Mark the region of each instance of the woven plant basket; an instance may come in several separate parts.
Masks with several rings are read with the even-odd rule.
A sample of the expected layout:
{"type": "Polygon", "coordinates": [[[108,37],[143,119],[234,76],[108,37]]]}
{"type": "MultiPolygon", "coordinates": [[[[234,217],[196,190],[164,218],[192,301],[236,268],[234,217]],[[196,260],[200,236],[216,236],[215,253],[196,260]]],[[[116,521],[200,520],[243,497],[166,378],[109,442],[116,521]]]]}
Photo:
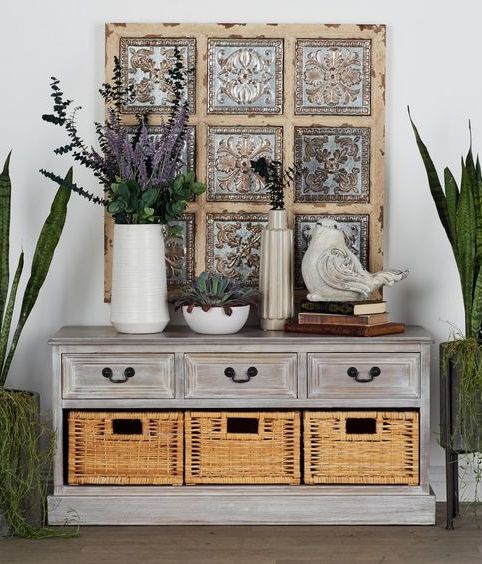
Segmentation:
{"type": "Polygon", "coordinates": [[[304,478],[306,484],[387,484],[419,485],[419,416],[417,411],[322,411],[316,412],[306,411],[304,415],[304,478]]]}
{"type": "Polygon", "coordinates": [[[154,485],[181,485],[183,481],[183,412],[105,412],[71,411],[68,418],[68,484],[154,485]]]}
{"type": "Polygon", "coordinates": [[[300,484],[300,416],[298,412],[202,412],[188,411],[185,415],[186,464],[186,484],[300,484]]]}

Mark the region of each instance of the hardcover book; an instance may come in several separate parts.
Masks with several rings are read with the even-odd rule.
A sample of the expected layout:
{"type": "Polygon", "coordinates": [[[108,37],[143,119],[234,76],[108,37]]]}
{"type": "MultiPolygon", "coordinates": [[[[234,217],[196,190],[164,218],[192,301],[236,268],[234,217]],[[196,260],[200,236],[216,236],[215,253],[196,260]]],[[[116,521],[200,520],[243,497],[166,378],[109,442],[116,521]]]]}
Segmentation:
{"type": "Polygon", "coordinates": [[[305,324],[301,325],[295,322],[288,322],[285,326],[285,332],[306,333],[324,335],[332,335],[366,337],[378,336],[399,333],[403,333],[405,329],[404,323],[387,323],[370,326],[344,325],[332,324],[321,325],[313,324],[305,324]]]}
{"type": "Polygon", "coordinates": [[[388,313],[371,314],[361,315],[346,315],[338,314],[338,315],[318,313],[306,313],[298,313],[298,323],[301,325],[308,324],[321,325],[332,324],[366,326],[371,326],[389,322],[388,313]]]}
{"type": "Polygon", "coordinates": [[[386,302],[378,300],[374,301],[334,302],[333,301],[319,302],[303,301],[300,306],[301,310],[309,312],[348,315],[358,315],[365,314],[386,313],[386,302]]]}

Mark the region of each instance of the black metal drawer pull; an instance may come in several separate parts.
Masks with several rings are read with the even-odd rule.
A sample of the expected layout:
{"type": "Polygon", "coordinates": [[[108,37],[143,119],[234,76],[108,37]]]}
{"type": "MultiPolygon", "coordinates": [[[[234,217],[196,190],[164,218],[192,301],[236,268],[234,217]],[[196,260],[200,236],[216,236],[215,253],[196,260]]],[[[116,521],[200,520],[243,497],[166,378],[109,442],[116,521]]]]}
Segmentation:
{"type": "Polygon", "coordinates": [[[369,378],[360,378],[360,374],[357,368],[352,366],[348,368],[347,373],[349,377],[353,378],[360,383],[364,383],[371,382],[373,379],[381,374],[381,369],[376,366],[372,367],[369,371],[369,378]]]}
{"type": "Polygon", "coordinates": [[[231,367],[226,367],[224,371],[225,376],[229,378],[236,383],[244,383],[249,382],[251,378],[255,377],[258,373],[257,367],[249,367],[246,372],[246,378],[236,378],[236,371],[231,367]]]}
{"type": "Polygon", "coordinates": [[[135,369],[132,367],[127,367],[124,371],[123,375],[124,377],[120,379],[113,379],[113,370],[109,367],[105,367],[102,371],[102,375],[106,378],[113,383],[122,383],[126,382],[130,378],[132,378],[135,374],[135,369]]]}

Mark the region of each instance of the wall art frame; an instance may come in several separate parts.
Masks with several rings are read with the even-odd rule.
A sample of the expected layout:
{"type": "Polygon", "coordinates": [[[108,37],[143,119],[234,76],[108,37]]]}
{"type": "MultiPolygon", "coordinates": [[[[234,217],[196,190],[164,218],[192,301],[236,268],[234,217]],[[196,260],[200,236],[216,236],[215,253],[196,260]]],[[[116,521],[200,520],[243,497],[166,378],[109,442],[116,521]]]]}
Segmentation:
{"type": "MultiPolygon", "coordinates": [[[[257,234],[270,207],[259,178],[248,178],[247,162],[252,155],[271,154],[281,158],[284,168],[304,159],[304,180],[287,190],[286,201],[290,226],[297,229],[307,217],[310,221],[327,216],[351,218],[363,225],[361,242],[367,266],[373,271],[383,267],[384,132],[385,122],[385,26],[380,24],[256,24],[234,23],[191,24],[187,23],[108,23],[105,28],[106,50],[105,64],[106,80],[111,79],[115,56],[120,57],[124,79],[134,85],[139,94],[131,107],[123,108],[123,119],[126,126],[135,124],[135,113],[147,107],[152,114],[150,125],[154,127],[162,123],[167,93],[163,91],[163,79],[171,48],[178,45],[192,69],[186,93],[191,105],[189,121],[195,140],[192,144],[195,149],[190,161],[195,163],[197,177],[208,184],[206,193],[190,202],[184,217],[184,239],[171,243],[174,255],[168,260],[178,261],[168,286],[174,290],[205,269],[221,270],[234,277],[249,271],[249,284],[256,285],[258,253],[246,254],[256,248],[257,234]]],[[[105,300],[110,301],[113,222],[105,216],[105,300]]],[[[296,245],[307,244],[299,235],[296,245]]],[[[296,248],[295,252],[299,263],[300,249],[296,248]]]]}

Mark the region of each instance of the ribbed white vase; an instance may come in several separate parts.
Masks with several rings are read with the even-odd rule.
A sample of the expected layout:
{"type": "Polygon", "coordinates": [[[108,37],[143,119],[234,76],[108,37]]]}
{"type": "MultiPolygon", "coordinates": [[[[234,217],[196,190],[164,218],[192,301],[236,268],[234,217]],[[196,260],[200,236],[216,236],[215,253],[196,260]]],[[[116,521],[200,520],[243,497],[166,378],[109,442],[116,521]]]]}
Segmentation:
{"type": "Polygon", "coordinates": [[[269,210],[268,215],[268,226],[262,231],[261,242],[260,273],[260,325],[263,330],[283,330],[286,320],[293,316],[294,311],[293,278],[294,268],[293,231],[287,227],[287,210],[269,210]]]}
{"type": "Polygon", "coordinates": [[[111,323],[120,333],[155,333],[163,331],[169,321],[163,228],[161,225],[119,225],[115,224],[114,231],[111,309],[111,323]]]}

